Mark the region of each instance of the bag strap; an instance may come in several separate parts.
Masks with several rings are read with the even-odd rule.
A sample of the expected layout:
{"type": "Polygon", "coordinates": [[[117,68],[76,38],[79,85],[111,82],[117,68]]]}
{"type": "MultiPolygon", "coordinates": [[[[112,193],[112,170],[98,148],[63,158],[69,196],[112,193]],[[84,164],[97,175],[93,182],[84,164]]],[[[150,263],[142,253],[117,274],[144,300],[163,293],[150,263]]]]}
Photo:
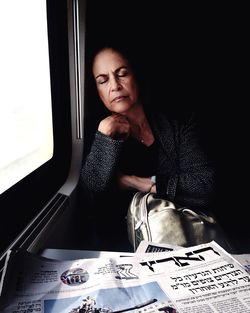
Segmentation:
{"type": "Polygon", "coordinates": [[[216,220],[211,216],[206,215],[204,212],[200,212],[198,213],[190,209],[183,207],[185,208],[179,208],[179,210],[181,210],[183,214],[190,215],[191,215],[196,218],[200,220],[201,223],[216,224],[216,220]]]}
{"type": "MultiPolygon", "coordinates": [[[[137,230],[142,226],[140,225],[144,224],[146,232],[147,232],[148,240],[148,241],[152,241],[152,238],[151,233],[149,229],[148,220],[147,202],[147,200],[148,198],[151,193],[147,193],[140,199],[141,205],[142,210],[139,210],[140,214],[140,217],[138,221],[135,225],[135,230],[137,230]]],[[[138,194],[140,194],[139,192],[138,194]]]]}

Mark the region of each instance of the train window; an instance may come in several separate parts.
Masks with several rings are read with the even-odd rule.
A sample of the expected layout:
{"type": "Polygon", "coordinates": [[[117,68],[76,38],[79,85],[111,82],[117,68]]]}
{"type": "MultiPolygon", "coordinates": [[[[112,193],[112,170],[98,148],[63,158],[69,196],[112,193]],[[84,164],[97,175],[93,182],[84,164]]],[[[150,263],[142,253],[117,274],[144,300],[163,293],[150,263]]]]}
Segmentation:
{"type": "Polygon", "coordinates": [[[51,158],[53,154],[53,138],[50,84],[49,55],[47,34],[46,1],[33,2],[33,0],[17,1],[5,1],[1,2],[0,14],[0,34],[2,43],[1,45],[0,66],[1,70],[0,74],[1,94],[0,119],[0,142],[2,147],[0,157],[0,194],[15,184],[51,158]],[[27,10],[23,9],[25,3],[27,10]]]}
{"type": "Polygon", "coordinates": [[[56,195],[67,179],[70,167],[72,148],[71,113],[70,83],[69,72],[68,17],[68,0],[44,0],[40,1],[26,0],[14,0],[12,1],[1,1],[0,8],[0,33],[1,39],[0,62],[0,84],[1,88],[0,99],[0,143],[1,147],[0,162],[0,212],[2,217],[0,223],[0,252],[4,251],[40,213],[43,208],[56,195]]]}

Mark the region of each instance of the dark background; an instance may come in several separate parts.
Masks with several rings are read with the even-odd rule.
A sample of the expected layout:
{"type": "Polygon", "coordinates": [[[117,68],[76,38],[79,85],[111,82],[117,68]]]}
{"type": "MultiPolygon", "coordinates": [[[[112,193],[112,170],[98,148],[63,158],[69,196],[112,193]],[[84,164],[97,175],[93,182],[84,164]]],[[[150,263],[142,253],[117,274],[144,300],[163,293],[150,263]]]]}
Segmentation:
{"type": "MultiPolygon", "coordinates": [[[[150,96],[154,106],[181,116],[193,111],[196,113],[200,131],[204,145],[214,162],[217,173],[217,194],[214,206],[214,210],[223,227],[236,244],[239,251],[250,251],[250,229],[247,216],[249,211],[249,190],[248,113],[247,75],[249,71],[249,66],[247,60],[248,51],[247,47],[246,8],[234,5],[184,4],[171,4],[160,1],[150,3],[131,1],[109,1],[101,2],[91,0],[87,4],[87,21],[86,54],[87,74],[91,65],[91,55],[97,46],[107,42],[118,42],[129,46],[140,64],[150,90],[150,96]]],[[[91,82],[87,80],[86,110],[88,114],[98,111],[99,107],[93,99],[91,82]]]]}

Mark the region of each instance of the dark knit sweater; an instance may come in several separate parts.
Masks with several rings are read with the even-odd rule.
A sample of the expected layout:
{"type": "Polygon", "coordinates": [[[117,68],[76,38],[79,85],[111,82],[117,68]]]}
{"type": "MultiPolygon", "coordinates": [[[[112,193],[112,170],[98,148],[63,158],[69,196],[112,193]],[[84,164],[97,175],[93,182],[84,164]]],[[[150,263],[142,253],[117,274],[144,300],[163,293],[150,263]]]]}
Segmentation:
{"type": "MultiPolygon", "coordinates": [[[[164,114],[151,113],[147,116],[155,138],[158,147],[156,165],[156,183],[157,193],[161,196],[169,199],[177,204],[191,208],[207,208],[214,196],[214,170],[205,153],[201,148],[195,127],[194,119],[191,118],[184,122],[176,120],[168,120],[164,114]]],[[[93,199],[100,197],[104,193],[114,190],[115,186],[114,181],[115,174],[118,169],[119,160],[125,141],[123,140],[115,140],[97,131],[88,154],[86,155],[80,177],[81,184],[87,196],[93,199]]]]}

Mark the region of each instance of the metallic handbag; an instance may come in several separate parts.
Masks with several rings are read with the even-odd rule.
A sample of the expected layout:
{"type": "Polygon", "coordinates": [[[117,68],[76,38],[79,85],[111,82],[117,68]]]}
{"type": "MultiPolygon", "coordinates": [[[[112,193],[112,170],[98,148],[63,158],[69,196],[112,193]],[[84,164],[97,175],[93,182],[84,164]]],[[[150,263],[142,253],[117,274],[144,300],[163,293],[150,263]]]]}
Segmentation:
{"type": "Polygon", "coordinates": [[[186,247],[209,242],[214,240],[230,253],[233,253],[233,249],[220,226],[213,215],[209,212],[206,213],[184,207],[177,207],[174,203],[164,199],[159,198],[155,193],[149,193],[137,192],[132,199],[127,212],[127,227],[129,240],[135,251],[142,240],[144,240],[156,243],[162,243],[176,245],[186,247]]]}

